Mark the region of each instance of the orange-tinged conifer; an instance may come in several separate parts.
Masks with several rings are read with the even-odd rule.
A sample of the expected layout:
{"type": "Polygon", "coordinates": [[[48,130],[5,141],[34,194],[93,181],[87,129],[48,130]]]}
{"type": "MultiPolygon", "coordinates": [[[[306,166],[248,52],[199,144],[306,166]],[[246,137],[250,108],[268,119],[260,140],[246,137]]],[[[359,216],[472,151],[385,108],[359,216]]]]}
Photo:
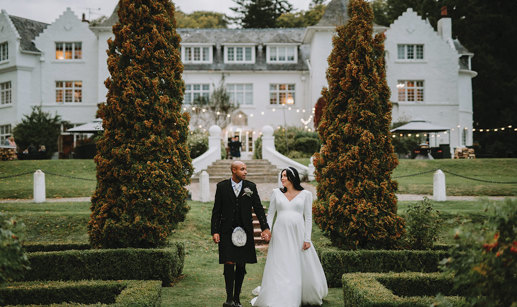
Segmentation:
{"type": "Polygon", "coordinates": [[[315,160],[318,199],[313,209],[315,221],[335,245],[347,248],[393,248],[403,233],[404,222],[397,214],[396,183],[391,178],[391,173],[398,163],[391,144],[389,128],[391,120],[391,104],[389,100],[390,94],[385,77],[383,33],[373,36],[373,12],[366,0],[350,0],[348,10],[350,18],[347,24],[337,28],[337,34],[333,39],[333,50],[328,59],[329,67],[327,73],[328,89],[322,92],[327,103],[317,130],[323,142],[320,153],[316,154],[315,160]]]}
{"type": "Polygon", "coordinates": [[[184,86],[182,79],[183,68],[179,50],[180,38],[175,29],[174,6],[169,0],[120,0],[118,13],[119,22],[113,26],[114,40],[108,40],[108,67],[111,77],[105,81],[108,91],[106,104],[99,105],[98,116],[103,119],[104,134],[97,144],[98,152],[95,158],[97,166],[97,187],[92,197],[91,216],[88,226],[90,241],[94,247],[114,248],[121,247],[154,247],[164,244],[168,235],[184,219],[189,208],[186,202],[187,192],[185,187],[190,181],[192,169],[187,142],[189,115],[181,112],[184,86]]]}

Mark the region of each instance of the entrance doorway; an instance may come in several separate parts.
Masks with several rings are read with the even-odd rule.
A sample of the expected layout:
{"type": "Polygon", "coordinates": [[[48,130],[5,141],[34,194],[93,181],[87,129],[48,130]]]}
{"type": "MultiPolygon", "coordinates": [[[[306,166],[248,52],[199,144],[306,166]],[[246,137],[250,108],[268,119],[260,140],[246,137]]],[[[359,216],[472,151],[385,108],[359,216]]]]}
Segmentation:
{"type": "Polygon", "coordinates": [[[227,129],[225,140],[227,140],[232,137],[236,136],[238,137],[240,142],[241,142],[241,159],[246,160],[252,159],[253,157],[254,145],[254,141],[253,136],[254,134],[252,130],[248,130],[238,129],[234,131],[228,130],[227,129]]]}

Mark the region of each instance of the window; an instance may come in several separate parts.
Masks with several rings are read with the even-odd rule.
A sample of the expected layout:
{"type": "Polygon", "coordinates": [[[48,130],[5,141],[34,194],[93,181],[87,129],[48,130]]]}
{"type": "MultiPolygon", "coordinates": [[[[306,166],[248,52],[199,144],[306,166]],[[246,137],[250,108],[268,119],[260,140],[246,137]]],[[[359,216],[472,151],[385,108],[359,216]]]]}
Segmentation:
{"type": "Polygon", "coordinates": [[[186,84],[186,88],[184,98],[184,103],[186,104],[190,104],[194,102],[202,100],[202,102],[207,103],[209,99],[210,93],[210,88],[209,84],[186,84]]]}
{"type": "Polygon", "coordinates": [[[208,47],[183,47],[183,62],[186,63],[210,63],[212,62],[211,57],[211,48],[207,46],[208,47]]]}
{"type": "Polygon", "coordinates": [[[8,105],[12,103],[12,96],[11,87],[11,83],[9,80],[8,82],[0,83],[0,105],[8,105]]]}
{"type": "Polygon", "coordinates": [[[82,59],[82,43],[80,42],[57,42],[55,43],[56,47],[56,59],[59,60],[75,60],[82,59]]]}
{"type": "Polygon", "coordinates": [[[294,104],[295,100],[295,84],[270,84],[270,104],[290,104],[294,104]],[[292,99],[292,103],[289,100],[290,97],[292,99]]]}
{"type": "Polygon", "coordinates": [[[254,63],[254,47],[249,46],[251,47],[226,47],[225,50],[226,51],[225,58],[225,62],[230,63],[254,63]]]}
{"type": "Polygon", "coordinates": [[[420,102],[424,101],[424,81],[418,80],[417,81],[411,80],[399,80],[397,84],[398,94],[398,101],[401,102],[407,101],[408,102],[420,102]]]}
{"type": "Polygon", "coordinates": [[[77,103],[82,102],[82,81],[56,81],[56,103],[77,103]]]}
{"type": "Polygon", "coordinates": [[[268,50],[267,61],[269,63],[296,63],[297,61],[297,54],[296,56],[297,47],[295,46],[268,46],[268,50]]]}
{"type": "Polygon", "coordinates": [[[398,47],[398,57],[396,57],[400,60],[423,60],[424,58],[424,45],[415,45],[403,44],[399,44],[398,47]]]}
{"type": "Polygon", "coordinates": [[[0,125],[0,145],[4,145],[6,140],[11,136],[11,125],[0,125]]]}
{"type": "Polygon", "coordinates": [[[8,60],[8,42],[5,42],[0,44],[0,62],[8,60]]]}
{"type": "Polygon", "coordinates": [[[227,84],[226,89],[227,93],[230,98],[230,102],[235,103],[238,105],[253,105],[253,84],[227,84]]]}

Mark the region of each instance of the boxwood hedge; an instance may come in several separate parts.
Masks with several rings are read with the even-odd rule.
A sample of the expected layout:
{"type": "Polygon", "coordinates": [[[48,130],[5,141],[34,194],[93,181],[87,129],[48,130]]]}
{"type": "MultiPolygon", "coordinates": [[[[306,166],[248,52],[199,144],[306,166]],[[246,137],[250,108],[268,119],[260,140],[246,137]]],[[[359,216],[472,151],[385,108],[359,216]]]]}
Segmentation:
{"type": "Polygon", "coordinates": [[[113,281],[82,281],[20,282],[6,284],[0,287],[0,296],[3,305],[48,304],[70,303],[79,304],[94,304],[98,303],[119,306],[157,306],[160,304],[161,290],[161,281],[137,281],[133,280],[113,281]]]}
{"type": "Polygon", "coordinates": [[[63,250],[44,252],[31,252],[27,254],[29,259],[31,270],[27,271],[21,280],[27,281],[42,280],[81,280],[85,279],[104,280],[161,280],[164,286],[168,286],[182,273],[185,255],[184,244],[177,243],[162,249],[141,249],[131,248],[109,249],[63,250]]]}
{"type": "Polygon", "coordinates": [[[343,274],[342,279],[342,284],[344,295],[344,305],[361,307],[364,306],[388,306],[392,307],[399,306],[431,306],[439,302],[438,294],[441,294],[441,304],[445,300],[449,304],[453,306],[466,306],[465,299],[452,291],[452,276],[439,273],[429,273],[407,272],[405,273],[351,273],[343,274]]]}
{"type": "Polygon", "coordinates": [[[349,251],[324,249],[319,251],[320,258],[328,283],[330,287],[341,287],[341,278],[344,273],[363,272],[437,272],[439,261],[448,256],[448,252],[443,250],[363,250],[349,251]]]}

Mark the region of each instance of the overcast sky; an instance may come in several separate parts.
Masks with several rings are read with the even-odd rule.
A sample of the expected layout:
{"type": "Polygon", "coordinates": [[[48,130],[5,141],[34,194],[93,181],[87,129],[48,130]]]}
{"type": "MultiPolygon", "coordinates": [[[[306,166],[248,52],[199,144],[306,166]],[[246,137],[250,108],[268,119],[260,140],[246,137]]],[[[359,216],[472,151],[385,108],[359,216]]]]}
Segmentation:
{"type": "MultiPolygon", "coordinates": [[[[71,8],[80,19],[83,12],[88,19],[95,19],[102,15],[110,16],[118,0],[0,0],[0,8],[7,11],[8,14],[49,23],[53,22],[60,15],[65,11],[67,7],[71,8]]],[[[221,12],[231,16],[233,12],[228,8],[236,6],[232,0],[177,0],[173,2],[183,11],[188,13],[200,10],[221,12]]],[[[288,0],[296,10],[307,10],[311,0],[288,0]]]]}

